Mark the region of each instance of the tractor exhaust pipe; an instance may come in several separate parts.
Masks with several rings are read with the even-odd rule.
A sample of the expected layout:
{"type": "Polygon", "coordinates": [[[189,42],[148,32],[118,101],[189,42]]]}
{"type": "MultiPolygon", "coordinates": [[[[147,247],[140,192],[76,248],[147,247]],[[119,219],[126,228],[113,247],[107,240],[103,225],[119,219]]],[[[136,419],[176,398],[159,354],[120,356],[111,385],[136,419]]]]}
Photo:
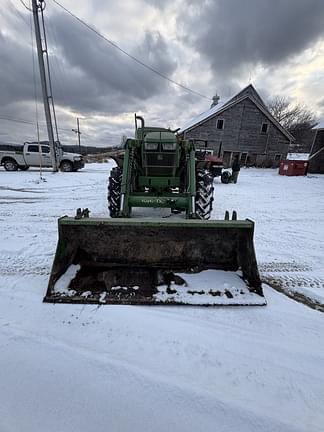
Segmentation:
{"type": "Polygon", "coordinates": [[[135,112],[135,127],[136,131],[138,129],[138,125],[137,120],[140,120],[141,124],[141,128],[144,128],[145,126],[145,122],[143,117],[142,116],[138,116],[135,112]]]}

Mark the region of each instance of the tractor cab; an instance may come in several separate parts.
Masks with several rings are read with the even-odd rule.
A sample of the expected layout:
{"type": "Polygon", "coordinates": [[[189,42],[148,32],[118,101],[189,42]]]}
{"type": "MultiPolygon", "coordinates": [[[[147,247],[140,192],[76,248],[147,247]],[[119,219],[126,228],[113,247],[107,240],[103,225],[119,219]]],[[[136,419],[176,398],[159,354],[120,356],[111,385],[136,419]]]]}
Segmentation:
{"type": "Polygon", "coordinates": [[[146,176],[175,176],[177,170],[179,166],[179,146],[176,139],[176,136],[170,131],[161,130],[147,133],[142,143],[141,147],[143,166],[146,176]]]}

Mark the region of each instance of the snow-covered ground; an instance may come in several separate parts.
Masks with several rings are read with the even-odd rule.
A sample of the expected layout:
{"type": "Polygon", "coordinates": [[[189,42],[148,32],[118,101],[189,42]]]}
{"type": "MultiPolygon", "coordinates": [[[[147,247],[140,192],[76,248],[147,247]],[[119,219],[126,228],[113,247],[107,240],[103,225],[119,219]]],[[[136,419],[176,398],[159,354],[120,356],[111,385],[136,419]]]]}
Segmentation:
{"type": "Polygon", "coordinates": [[[256,222],[255,239],[256,252],[260,271],[263,279],[275,284],[287,291],[300,293],[320,303],[324,304],[324,268],[323,264],[324,254],[324,175],[310,175],[306,177],[293,177],[279,176],[277,170],[266,170],[249,168],[241,171],[238,185],[229,184],[226,189],[222,187],[215,188],[215,218],[222,217],[225,209],[237,209],[239,218],[251,218],[256,222]]]}
{"type": "MultiPolygon", "coordinates": [[[[10,173],[0,171],[0,432],[53,431],[215,431],[324,431],[324,314],[294,301],[266,286],[264,291],[269,305],[261,308],[220,308],[127,306],[55,305],[42,303],[57,241],[57,218],[64,214],[72,215],[77,207],[89,207],[96,216],[106,214],[107,175],[112,164],[93,164],[76,173],[45,173],[46,182],[40,181],[37,171],[10,173]]],[[[292,178],[278,176],[275,170],[244,169],[237,185],[225,185],[215,182],[215,218],[222,218],[225,210],[236,209],[242,218],[248,217],[256,221],[255,244],[260,269],[264,278],[274,279],[289,287],[323,299],[324,213],[324,176],[292,178]]]]}

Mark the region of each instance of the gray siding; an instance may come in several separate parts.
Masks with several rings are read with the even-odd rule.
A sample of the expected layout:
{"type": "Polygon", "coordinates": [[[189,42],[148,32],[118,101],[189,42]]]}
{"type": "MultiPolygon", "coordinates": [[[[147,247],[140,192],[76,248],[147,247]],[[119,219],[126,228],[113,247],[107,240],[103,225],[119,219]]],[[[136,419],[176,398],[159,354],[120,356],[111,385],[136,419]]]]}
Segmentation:
{"type": "Polygon", "coordinates": [[[184,133],[186,139],[201,139],[208,140],[208,146],[217,151],[222,141],[222,152],[248,153],[250,160],[266,161],[270,161],[274,162],[275,155],[279,154],[285,157],[288,151],[290,141],[281,131],[276,125],[269,120],[251,99],[247,98],[230,108],[226,109],[223,113],[215,114],[212,118],[184,133]],[[224,129],[219,131],[216,127],[217,119],[224,119],[224,129]],[[261,133],[262,123],[269,123],[267,134],[261,133]]]}
{"type": "Polygon", "coordinates": [[[310,160],[309,171],[311,173],[324,173],[324,129],[319,129],[317,132],[312,150],[312,154],[313,154],[319,151],[319,152],[315,157],[310,160]]]}

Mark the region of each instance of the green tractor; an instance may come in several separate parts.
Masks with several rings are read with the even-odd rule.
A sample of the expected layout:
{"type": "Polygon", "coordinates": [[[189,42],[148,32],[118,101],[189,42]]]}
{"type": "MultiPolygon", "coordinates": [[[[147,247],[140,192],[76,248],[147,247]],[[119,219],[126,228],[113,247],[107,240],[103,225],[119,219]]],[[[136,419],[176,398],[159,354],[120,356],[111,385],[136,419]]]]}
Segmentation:
{"type": "Polygon", "coordinates": [[[111,217],[130,217],[133,207],[170,208],[172,213],[185,212],[186,219],[209,219],[212,211],[213,195],[213,178],[207,170],[203,168],[203,163],[196,160],[194,142],[181,139],[175,135],[175,131],[169,129],[152,127],[145,127],[143,118],[135,115],[136,134],[134,139],[127,139],[125,145],[125,153],[123,157],[115,158],[117,165],[110,173],[108,191],[108,206],[111,217]],[[142,127],[137,127],[139,119],[142,127]]]}
{"type": "Polygon", "coordinates": [[[89,210],[78,209],[75,217],[64,216],[58,220],[58,244],[46,295],[43,301],[59,303],[132,304],[233,305],[266,305],[258,271],[253,242],[254,224],[252,220],[238,220],[234,211],[231,220],[227,211],[224,220],[210,220],[213,200],[213,178],[205,168],[205,160],[196,159],[194,142],[180,139],[171,129],[145,127],[143,118],[135,116],[136,131],[135,138],[126,140],[124,152],[115,158],[117,166],[111,170],[108,188],[108,198],[110,217],[89,217],[89,210]],[[184,213],[174,217],[130,217],[133,207],[168,208],[173,213],[184,213]],[[142,124],[137,127],[138,120],[142,124]]]}

